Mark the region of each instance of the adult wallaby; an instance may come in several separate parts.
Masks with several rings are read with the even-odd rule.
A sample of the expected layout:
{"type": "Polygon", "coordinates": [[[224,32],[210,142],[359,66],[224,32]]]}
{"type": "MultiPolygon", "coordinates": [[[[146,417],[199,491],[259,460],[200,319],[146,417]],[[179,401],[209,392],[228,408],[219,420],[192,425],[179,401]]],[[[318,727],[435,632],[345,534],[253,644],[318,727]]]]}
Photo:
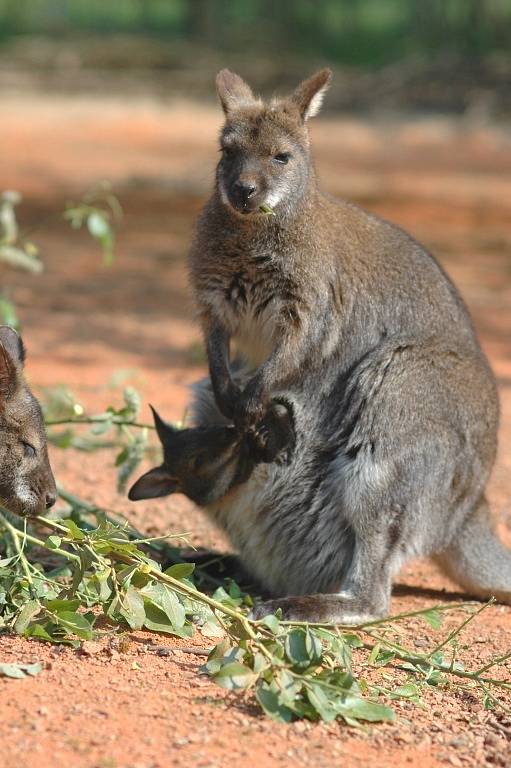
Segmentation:
{"type": "Polygon", "coordinates": [[[49,462],[44,424],[39,404],[30,391],[24,378],[23,371],[25,356],[24,346],[21,339],[15,330],[7,326],[0,326],[0,504],[13,513],[25,516],[35,516],[42,513],[56,502],[56,485],[49,462]]]}
{"type": "MultiPolygon", "coordinates": [[[[435,553],[451,575],[472,593],[511,600],[511,555],[492,534],[484,491],[495,457],[498,404],[495,382],[461,297],[434,258],[402,230],[346,202],[333,200],[318,191],[312,164],[306,120],[317,112],[331,73],[325,69],[300,85],[290,98],[261,103],[239,76],[223,70],[216,81],[225,117],[215,189],[199,220],[191,258],[191,280],[207,344],[212,386],[220,412],[243,429],[260,422],[268,399],[282,395],[290,403],[296,423],[296,447],[289,465],[257,465],[246,483],[232,490],[210,511],[230,535],[245,564],[276,594],[309,596],[275,601],[260,611],[281,607],[286,618],[350,622],[387,612],[392,578],[405,559],[435,553]],[[229,339],[235,338],[252,369],[242,388],[229,367],[229,339]],[[273,216],[260,212],[271,207],[273,216]]],[[[222,423],[221,414],[203,392],[196,409],[198,424],[222,423]]]]}

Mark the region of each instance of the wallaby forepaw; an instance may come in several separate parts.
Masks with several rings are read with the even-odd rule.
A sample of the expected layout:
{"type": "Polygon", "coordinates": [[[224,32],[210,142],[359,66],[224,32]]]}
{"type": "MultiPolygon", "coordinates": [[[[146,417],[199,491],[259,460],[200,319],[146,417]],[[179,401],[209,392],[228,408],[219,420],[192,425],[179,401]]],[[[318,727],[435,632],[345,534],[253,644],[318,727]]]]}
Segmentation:
{"type": "Polygon", "coordinates": [[[234,413],[234,422],[237,428],[241,431],[246,431],[254,428],[263,418],[265,414],[265,404],[256,398],[250,397],[244,397],[242,393],[236,405],[234,413]]]}

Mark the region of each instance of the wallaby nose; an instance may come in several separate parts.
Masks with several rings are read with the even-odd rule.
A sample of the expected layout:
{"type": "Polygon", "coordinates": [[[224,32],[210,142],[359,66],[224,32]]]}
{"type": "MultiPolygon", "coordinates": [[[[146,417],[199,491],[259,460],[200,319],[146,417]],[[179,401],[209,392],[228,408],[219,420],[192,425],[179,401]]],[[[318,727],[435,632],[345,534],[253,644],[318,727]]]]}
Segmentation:
{"type": "Polygon", "coordinates": [[[46,494],[45,502],[46,506],[46,509],[49,509],[55,504],[56,500],[56,493],[50,492],[46,494]]]}
{"type": "Polygon", "coordinates": [[[249,199],[254,195],[257,190],[256,184],[252,181],[244,181],[238,180],[235,185],[236,190],[242,201],[245,205],[249,199]]]}

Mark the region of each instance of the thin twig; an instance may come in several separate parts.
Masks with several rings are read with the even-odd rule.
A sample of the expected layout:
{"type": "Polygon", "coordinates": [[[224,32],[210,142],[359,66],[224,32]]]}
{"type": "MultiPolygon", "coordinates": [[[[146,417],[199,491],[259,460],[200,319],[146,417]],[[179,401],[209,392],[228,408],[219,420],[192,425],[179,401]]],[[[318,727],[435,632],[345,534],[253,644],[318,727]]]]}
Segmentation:
{"type": "Polygon", "coordinates": [[[109,415],[108,417],[102,416],[97,416],[81,417],[75,418],[71,417],[56,419],[47,419],[44,424],[48,427],[67,425],[79,425],[102,424],[109,423],[116,426],[123,427],[129,427],[155,430],[154,424],[142,423],[135,420],[124,420],[119,417],[109,415]]]}

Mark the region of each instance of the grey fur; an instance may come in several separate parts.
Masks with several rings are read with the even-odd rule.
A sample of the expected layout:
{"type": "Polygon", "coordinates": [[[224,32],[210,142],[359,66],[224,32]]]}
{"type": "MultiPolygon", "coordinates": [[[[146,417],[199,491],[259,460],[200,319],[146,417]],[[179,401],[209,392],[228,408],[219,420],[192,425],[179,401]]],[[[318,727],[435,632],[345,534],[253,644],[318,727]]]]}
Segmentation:
{"type": "Polygon", "coordinates": [[[323,71],[300,86],[293,97],[266,105],[254,99],[242,79],[225,72],[217,84],[226,116],[216,188],[200,219],[190,261],[192,285],[207,345],[212,384],[218,409],[206,384],[200,388],[195,408],[198,425],[235,421],[240,429],[254,429],[271,398],[282,396],[293,406],[297,443],[289,464],[256,464],[248,480],[208,507],[209,514],[229,535],[243,562],[275,596],[288,596],[257,608],[256,616],[280,606],[286,618],[348,622],[387,613],[393,577],[404,562],[415,556],[436,555],[454,577],[476,594],[511,602],[511,555],[493,535],[483,494],[495,458],[498,406],[495,382],[459,293],[433,257],[404,231],[351,204],[322,195],[317,188],[304,119],[314,113],[330,77],[323,71]],[[229,340],[235,340],[247,357],[251,375],[243,382],[229,367],[229,340]],[[273,202],[275,216],[260,216],[258,205],[273,202]],[[285,150],[290,158],[281,169],[277,154],[285,150]]]}

